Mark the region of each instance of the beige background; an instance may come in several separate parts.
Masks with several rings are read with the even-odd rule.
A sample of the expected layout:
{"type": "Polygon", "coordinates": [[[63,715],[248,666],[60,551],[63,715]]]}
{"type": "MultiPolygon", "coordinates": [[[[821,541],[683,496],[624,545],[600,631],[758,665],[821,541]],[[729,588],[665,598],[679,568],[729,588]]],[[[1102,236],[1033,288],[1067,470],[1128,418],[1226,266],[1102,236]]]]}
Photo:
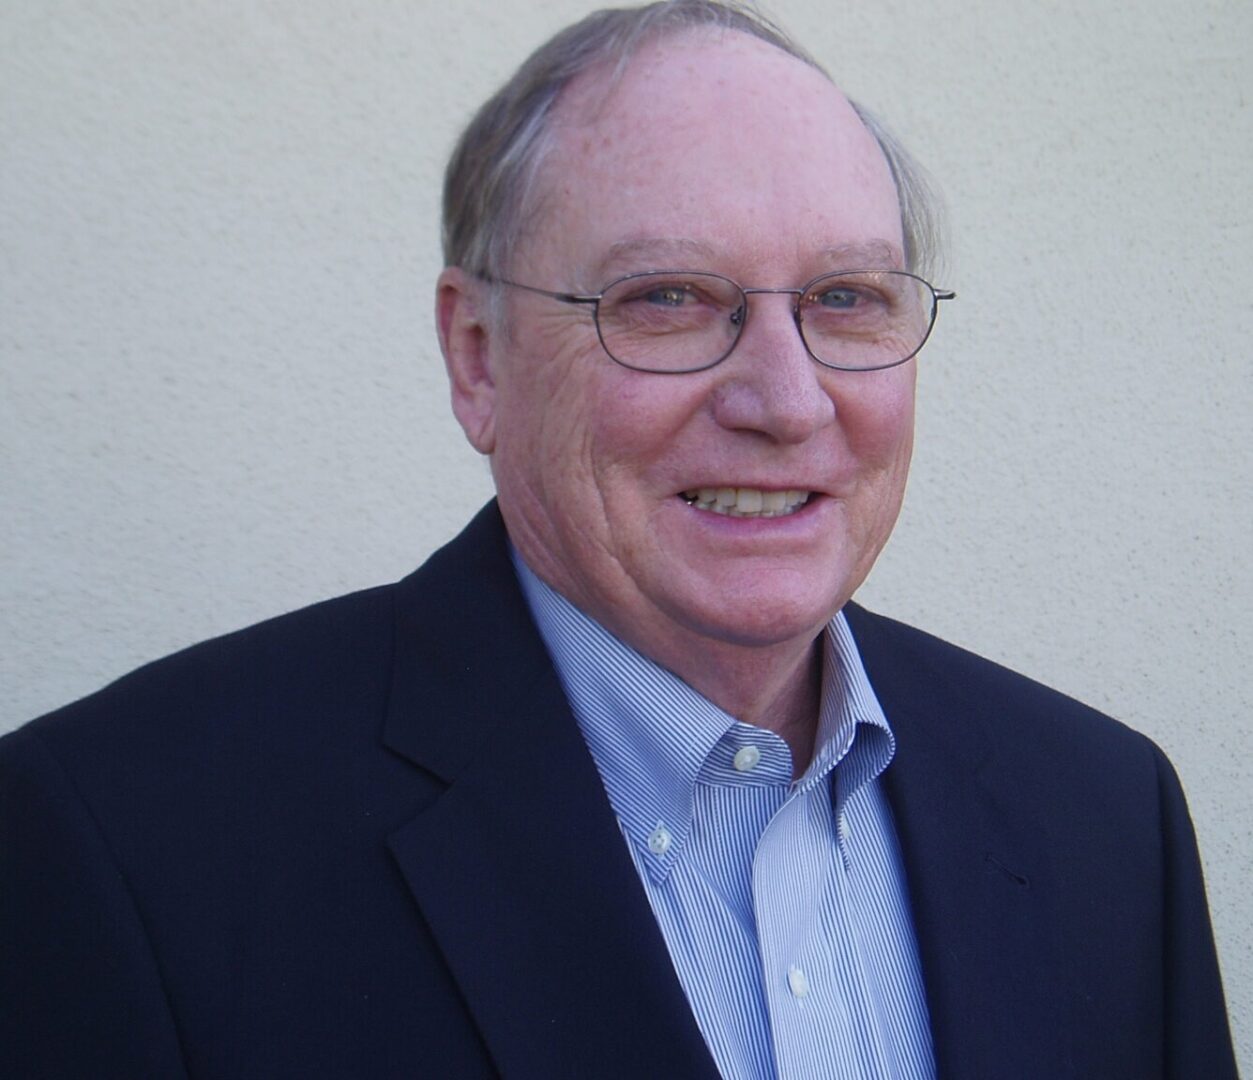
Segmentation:
{"type": "MultiPolygon", "coordinates": [[[[335,593],[400,576],[451,535],[490,492],[487,473],[451,422],[431,321],[440,165],[468,112],[542,38],[589,5],[531,2],[0,0],[0,626],[0,727],[12,726],[181,645],[335,593]]],[[[1253,303],[1253,76],[1253,6],[1239,0],[1019,3],[780,0],[770,9],[828,64],[845,87],[885,116],[938,177],[951,205],[953,256],[941,284],[958,289],[920,366],[920,443],[903,522],[861,598],[1090,701],[1156,738],[1177,762],[1197,819],[1243,1069],[1253,1073],[1253,736],[1250,732],[1250,529],[1253,303]]]]}

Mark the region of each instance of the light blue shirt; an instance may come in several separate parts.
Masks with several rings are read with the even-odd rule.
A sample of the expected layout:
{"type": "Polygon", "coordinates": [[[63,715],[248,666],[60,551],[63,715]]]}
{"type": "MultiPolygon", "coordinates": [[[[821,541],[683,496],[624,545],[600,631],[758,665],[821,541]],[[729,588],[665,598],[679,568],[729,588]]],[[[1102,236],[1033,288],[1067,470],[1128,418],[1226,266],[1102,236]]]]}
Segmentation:
{"type": "Polygon", "coordinates": [[[867,678],[842,614],[825,629],[820,713],[814,761],[794,784],[790,750],[779,735],[735,720],[671,673],[624,644],[536,577],[515,553],[514,561],[525,594],[601,777],[695,1018],[723,1077],[801,1079],[833,1077],[934,1080],[934,1054],[912,920],[892,815],[878,778],[894,756],[895,739],[867,678]]]}

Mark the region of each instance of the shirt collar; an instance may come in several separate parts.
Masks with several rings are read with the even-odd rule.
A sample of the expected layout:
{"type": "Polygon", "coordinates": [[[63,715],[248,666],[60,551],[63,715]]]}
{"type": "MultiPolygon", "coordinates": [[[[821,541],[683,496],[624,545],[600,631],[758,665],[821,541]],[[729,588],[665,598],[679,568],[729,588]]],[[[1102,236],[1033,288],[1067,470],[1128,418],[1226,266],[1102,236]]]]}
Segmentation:
{"type": "MultiPolygon", "coordinates": [[[[808,793],[834,773],[832,796],[837,819],[841,824],[845,802],[857,789],[879,775],[894,756],[895,739],[871,687],[843,613],[837,613],[824,632],[822,685],[816,753],[804,775],[790,787],[791,758],[784,740],[768,730],[739,722],[674,675],[620,640],[536,576],[515,551],[511,551],[520,584],[621,825],[655,878],[663,879],[681,855],[691,827],[694,790],[697,783],[771,784],[780,787],[782,795],[808,793]],[[747,773],[734,768],[735,753],[751,746],[760,756],[760,764],[747,773]]],[[[846,860],[845,837],[841,826],[839,841],[846,860]]]]}

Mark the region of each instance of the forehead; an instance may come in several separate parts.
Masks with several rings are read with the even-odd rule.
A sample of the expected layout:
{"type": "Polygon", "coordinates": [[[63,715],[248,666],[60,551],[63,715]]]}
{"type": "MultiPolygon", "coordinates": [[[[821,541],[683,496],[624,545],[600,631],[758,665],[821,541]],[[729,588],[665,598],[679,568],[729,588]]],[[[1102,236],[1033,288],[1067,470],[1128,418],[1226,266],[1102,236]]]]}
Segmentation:
{"type": "Polygon", "coordinates": [[[889,252],[885,261],[901,263],[901,224],[895,188],[883,154],[844,96],[819,71],[758,39],[736,32],[701,32],[669,37],[641,48],[616,81],[603,69],[585,73],[566,90],[555,111],[550,148],[540,173],[533,237],[523,246],[528,263],[557,263],[557,272],[595,274],[617,259],[625,270],[644,268],[654,247],[665,265],[713,259],[718,268],[797,272],[796,263],[816,263],[822,252],[870,249],[889,252]]]}

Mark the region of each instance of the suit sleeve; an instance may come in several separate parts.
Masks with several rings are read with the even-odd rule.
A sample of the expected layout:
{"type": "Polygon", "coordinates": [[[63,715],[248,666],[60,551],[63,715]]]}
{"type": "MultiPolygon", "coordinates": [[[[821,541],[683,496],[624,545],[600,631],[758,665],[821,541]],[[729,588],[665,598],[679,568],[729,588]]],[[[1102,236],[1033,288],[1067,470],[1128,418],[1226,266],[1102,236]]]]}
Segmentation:
{"type": "Polygon", "coordinates": [[[4,1046],[5,1074],[27,1078],[177,1078],[187,1076],[171,1011],[139,912],[95,819],[50,751],[29,729],[0,739],[0,1046],[4,1046]]]}
{"type": "Polygon", "coordinates": [[[1164,1036],[1167,1076],[1174,1080],[1202,1077],[1224,1080],[1238,1078],[1195,835],[1181,786],[1170,762],[1158,750],[1157,763],[1166,873],[1165,898],[1164,984],[1166,988],[1164,1036]]]}

